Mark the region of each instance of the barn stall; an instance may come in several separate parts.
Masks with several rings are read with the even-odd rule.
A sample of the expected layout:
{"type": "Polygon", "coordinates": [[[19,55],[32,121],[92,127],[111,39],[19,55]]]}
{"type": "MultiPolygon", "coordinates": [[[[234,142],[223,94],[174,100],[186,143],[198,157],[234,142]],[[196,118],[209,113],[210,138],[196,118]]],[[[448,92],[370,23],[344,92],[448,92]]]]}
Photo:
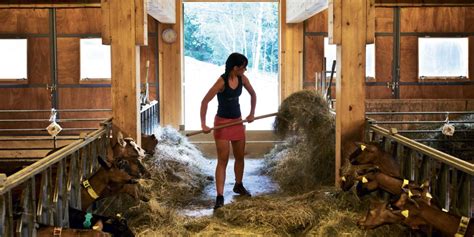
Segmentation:
{"type": "MultiPolygon", "coordinates": [[[[365,32],[368,36],[355,38],[351,29],[346,29],[335,21],[346,8],[342,2],[333,1],[328,8],[323,2],[321,12],[300,22],[288,24],[283,21],[280,25],[281,66],[280,70],[281,96],[280,101],[303,88],[320,90],[323,94],[329,91],[333,95],[329,98],[339,118],[351,118],[350,120],[336,119],[336,160],[334,170],[337,186],[340,167],[352,142],[365,139],[379,141],[401,161],[403,168],[409,164],[422,164],[423,171],[420,175],[413,166],[402,171],[405,177],[418,181],[441,169],[444,181],[436,184],[436,195],[445,195],[445,206],[469,216],[471,197],[466,195],[446,194],[449,187],[471,189],[472,166],[453,159],[450,155],[442,154],[400,137],[388,127],[388,132],[377,126],[385,119],[371,120],[373,125],[366,125],[365,117],[374,118],[372,112],[400,113],[417,111],[426,113],[416,117],[405,117],[395,120],[406,121],[406,128],[421,120],[445,120],[447,111],[451,115],[458,113],[468,113],[473,110],[472,69],[466,77],[452,78],[421,78],[417,73],[418,40],[425,37],[466,38],[472,43],[472,4],[466,1],[430,3],[414,1],[401,3],[397,1],[367,1],[370,24],[357,24],[359,32],[365,32]],[[351,66],[353,59],[365,66],[364,60],[355,57],[361,49],[360,44],[344,42],[343,37],[354,38],[354,42],[375,43],[375,76],[366,78],[362,69],[351,66]],[[324,37],[332,38],[333,42],[348,52],[338,56],[336,67],[326,66],[324,37]],[[336,70],[331,84],[327,67],[336,70]],[[361,80],[342,79],[348,74],[361,80]],[[427,117],[432,113],[441,113],[438,117],[427,117]],[[410,157],[409,162],[399,157],[410,157]],[[427,25],[425,19],[431,19],[427,25]]],[[[140,127],[137,88],[149,87],[148,93],[152,99],[160,99],[159,116],[155,116],[143,123],[169,125],[178,128],[181,123],[181,77],[181,57],[182,49],[179,43],[164,44],[159,34],[166,28],[172,28],[181,35],[181,1],[175,1],[175,8],[165,8],[176,18],[173,24],[147,16],[147,24],[139,26],[132,33],[124,33],[128,47],[121,48],[113,45],[113,37],[123,33],[113,21],[125,16],[107,11],[129,9],[130,6],[94,1],[79,2],[66,5],[37,1],[2,4],[1,15],[6,23],[0,26],[2,38],[18,38],[27,39],[28,51],[28,80],[7,80],[1,83],[3,102],[2,125],[6,132],[22,132],[14,129],[23,129],[29,137],[15,139],[38,139],[31,129],[44,128],[45,123],[34,119],[47,120],[53,107],[60,112],[59,120],[64,119],[79,120],[62,123],[65,132],[69,129],[87,127],[85,120],[114,116],[113,123],[137,139],[141,133],[154,132],[140,127]],[[112,51],[117,55],[130,55],[112,63],[112,80],[123,79],[114,83],[106,80],[82,80],[80,73],[80,43],[82,38],[100,38],[104,44],[112,44],[112,51]],[[125,73],[117,68],[123,64],[134,65],[125,73]],[[26,110],[41,110],[41,115],[26,112],[26,110]],[[92,111],[109,108],[101,114],[92,111]],[[136,35],[146,36],[148,43],[136,35]],[[141,45],[137,54],[135,45],[141,45]],[[138,76],[130,72],[139,71],[138,76]],[[82,116],[74,116],[79,111],[82,116]],[[22,113],[9,113],[14,110],[22,113]]],[[[27,143],[28,149],[19,153],[47,152],[47,148],[81,139],[78,133],[70,137],[44,142],[34,141],[41,144],[37,148],[27,143]]],[[[283,10],[292,7],[292,2],[280,1],[281,19],[291,12],[283,10]]],[[[7,152],[17,151],[25,146],[12,147],[5,145],[7,152]]],[[[207,141],[194,140],[195,144],[208,144],[207,141]]],[[[349,7],[365,8],[357,4],[349,7]]],[[[469,57],[474,51],[469,47],[469,57]]],[[[261,134],[253,139],[262,139],[261,134]]]]}

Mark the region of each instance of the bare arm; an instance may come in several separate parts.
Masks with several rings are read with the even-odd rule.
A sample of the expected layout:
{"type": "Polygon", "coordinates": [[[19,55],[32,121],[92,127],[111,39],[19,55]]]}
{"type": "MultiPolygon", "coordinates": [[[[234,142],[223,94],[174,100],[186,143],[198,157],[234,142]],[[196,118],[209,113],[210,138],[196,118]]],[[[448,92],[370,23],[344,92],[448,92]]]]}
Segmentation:
{"type": "Polygon", "coordinates": [[[204,97],[201,103],[200,114],[201,121],[201,125],[202,131],[203,129],[205,133],[209,133],[210,132],[210,128],[206,125],[206,115],[207,113],[208,103],[214,98],[216,94],[224,88],[224,80],[220,77],[219,77],[213,86],[212,86],[204,97]]]}
{"type": "Polygon", "coordinates": [[[251,99],[251,109],[249,114],[246,119],[249,121],[247,122],[253,122],[256,104],[257,99],[256,94],[250,82],[246,76],[243,76],[243,85],[250,95],[251,99]]]}

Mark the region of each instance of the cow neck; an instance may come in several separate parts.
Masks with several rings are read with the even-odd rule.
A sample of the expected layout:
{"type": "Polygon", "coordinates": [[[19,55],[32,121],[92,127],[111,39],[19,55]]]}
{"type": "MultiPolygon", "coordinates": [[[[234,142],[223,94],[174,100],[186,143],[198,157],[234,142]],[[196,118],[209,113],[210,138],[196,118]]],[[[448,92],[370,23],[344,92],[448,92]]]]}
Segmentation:
{"type": "Polygon", "coordinates": [[[380,159],[376,159],[374,163],[374,165],[375,165],[379,166],[382,171],[387,174],[391,176],[398,177],[400,177],[399,169],[400,171],[400,169],[398,164],[392,159],[390,154],[384,152],[380,157],[380,159]]]}
{"type": "MultiPolygon", "coordinates": [[[[450,236],[454,236],[457,232],[460,221],[461,218],[440,210],[434,208],[430,206],[423,202],[417,202],[420,206],[419,211],[419,216],[423,219],[429,224],[440,231],[450,236]]],[[[410,203],[409,210],[418,208],[410,203]]]]}
{"type": "MultiPolygon", "coordinates": [[[[107,187],[109,180],[106,169],[100,168],[99,169],[89,180],[90,185],[99,197],[100,198],[107,187]]],[[[96,199],[93,198],[88,192],[86,188],[84,188],[81,184],[81,204],[82,210],[86,210],[96,199]]]]}
{"type": "Polygon", "coordinates": [[[403,180],[402,180],[398,178],[387,175],[381,172],[377,172],[375,175],[375,178],[379,185],[379,187],[395,195],[400,195],[402,191],[402,188],[403,180]]]}

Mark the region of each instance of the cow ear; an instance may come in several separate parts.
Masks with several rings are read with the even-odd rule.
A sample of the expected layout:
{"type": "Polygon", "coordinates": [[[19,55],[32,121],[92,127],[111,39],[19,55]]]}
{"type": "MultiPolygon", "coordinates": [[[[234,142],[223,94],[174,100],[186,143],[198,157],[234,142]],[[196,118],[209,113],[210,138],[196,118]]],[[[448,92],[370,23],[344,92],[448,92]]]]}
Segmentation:
{"type": "Polygon", "coordinates": [[[363,151],[367,148],[367,144],[363,142],[354,142],[354,143],[357,147],[358,148],[362,150],[363,151]]]}
{"type": "Polygon", "coordinates": [[[109,170],[112,166],[112,164],[110,163],[105,159],[101,156],[99,155],[97,158],[99,163],[101,166],[103,168],[107,170],[109,170]]]}
{"type": "Polygon", "coordinates": [[[124,139],[122,132],[119,131],[117,134],[117,143],[121,145],[123,147],[125,147],[127,143],[126,142],[124,139]]]}

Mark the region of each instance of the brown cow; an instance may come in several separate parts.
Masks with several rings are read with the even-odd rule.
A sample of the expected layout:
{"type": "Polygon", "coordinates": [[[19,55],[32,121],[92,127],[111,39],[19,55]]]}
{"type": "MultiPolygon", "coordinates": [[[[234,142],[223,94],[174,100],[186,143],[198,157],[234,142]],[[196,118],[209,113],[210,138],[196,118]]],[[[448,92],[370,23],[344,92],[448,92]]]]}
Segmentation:
{"type": "Polygon", "coordinates": [[[379,167],[382,172],[388,175],[396,177],[400,177],[400,167],[392,158],[390,154],[386,152],[376,143],[370,143],[356,142],[357,149],[350,157],[350,161],[352,165],[371,164],[375,165],[375,166],[379,167]]]}
{"type": "Polygon", "coordinates": [[[157,146],[158,142],[158,141],[155,135],[154,134],[150,135],[142,134],[141,137],[141,145],[147,154],[152,155],[154,155],[156,146],[157,146]]]}
{"type": "Polygon", "coordinates": [[[383,225],[388,224],[399,223],[403,221],[403,217],[400,210],[394,210],[391,206],[388,201],[377,200],[371,199],[370,209],[368,210],[366,215],[361,219],[357,222],[357,226],[362,229],[373,229],[383,225]]]}
{"type": "Polygon", "coordinates": [[[70,237],[109,237],[112,235],[111,234],[103,232],[99,230],[85,229],[76,229],[66,228],[47,226],[43,226],[45,227],[40,227],[37,231],[37,237],[49,237],[53,236],[70,237]]]}

